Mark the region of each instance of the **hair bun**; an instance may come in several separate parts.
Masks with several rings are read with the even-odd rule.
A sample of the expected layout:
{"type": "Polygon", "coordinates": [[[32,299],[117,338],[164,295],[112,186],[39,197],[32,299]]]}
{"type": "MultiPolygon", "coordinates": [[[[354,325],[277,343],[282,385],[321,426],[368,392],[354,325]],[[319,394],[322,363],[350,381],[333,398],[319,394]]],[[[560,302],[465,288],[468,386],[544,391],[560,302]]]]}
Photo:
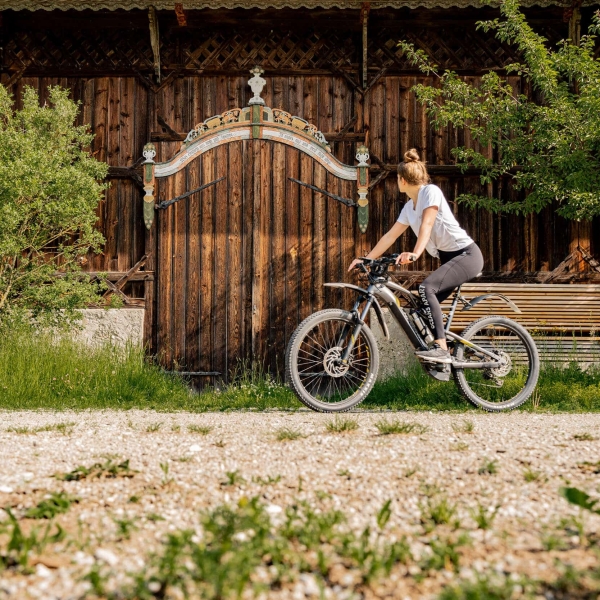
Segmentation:
{"type": "Polygon", "coordinates": [[[416,162],[420,162],[420,156],[418,152],[415,148],[413,148],[404,153],[404,161],[405,163],[416,162]]]}

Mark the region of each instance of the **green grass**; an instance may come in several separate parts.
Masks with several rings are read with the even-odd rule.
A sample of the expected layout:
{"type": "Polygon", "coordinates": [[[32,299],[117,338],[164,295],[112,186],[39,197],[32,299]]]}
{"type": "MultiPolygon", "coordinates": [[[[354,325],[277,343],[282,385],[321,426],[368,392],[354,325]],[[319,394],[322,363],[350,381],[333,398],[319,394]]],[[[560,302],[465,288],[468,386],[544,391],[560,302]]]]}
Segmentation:
{"type": "Polygon", "coordinates": [[[275,436],[278,441],[291,441],[299,439],[306,437],[301,431],[289,427],[285,427],[280,429],[276,432],[275,436]]]}
{"type": "Polygon", "coordinates": [[[35,519],[51,519],[59,514],[66,513],[69,509],[71,505],[76,499],[63,492],[54,492],[39,502],[36,506],[29,509],[25,512],[25,517],[35,519]]]}
{"type": "Polygon", "coordinates": [[[359,422],[355,419],[350,418],[346,417],[342,417],[336,416],[333,420],[328,422],[326,425],[326,431],[330,433],[344,433],[351,432],[357,430],[359,426],[359,422]]]}
{"type": "MultiPolygon", "coordinates": [[[[231,383],[197,393],[191,390],[184,379],[165,372],[144,355],[142,350],[132,348],[120,352],[109,346],[95,349],[84,348],[68,339],[54,340],[47,336],[28,333],[3,331],[3,342],[0,346],[0,409],[14,410],[41,409],[62,410],[111,409],[151,409],[164,412],[188,411],[193,412],[237,410],[296,410],[305,408],[287,387],[255,366],[242,363],[231,377],[231,383]]],[[[436,382],[418,368],[405,375],[398,375],[376,385],[358,410],[449,411],[466,413],[478,410],[461,396],[453,383],[436,382]]],[[[541,412],[575,412],[600,411],[600,369],[582,372],[574,363],[564,369],[544,365],[536,394],[539,404],[528,401],[521,410],[541,412]]],[[[14,426],[9,431],[26,434],[37,431],[14,426]]],[[[468,426],[457,424],[458,432],[468,433],[468,426]]],[[[61,430],[53,426],[60,433],[69,434],[69,426],[61,430]]]]}
{"type": "Polygon", "coordinates": [[[195,424],[189,424],[188,427],[188,431],[191,433],[196,433],[202,435],[207,435],[212,431],[213,427],[211,426],[203,426],[195,424]]]}
{"type": "Polygon", "coordinates": [[[85,479],[96,479],[127,478],[132,478],[137,471],[130,468],[128,459],[120,463],[113,462],[111,458],[103,463],[96,463],[89,467],[81,465],[69,472],[65,473],[59,473],[54,475],[57,479],[65,481],[79,481],[85,479]]]}
{"type": "Polygon", "coordinates": [[[393,420],[381,419],[374,424],[380,435],[409,434],[421,434],[426,432],[428,428],[418,423],[406,422],[398,420],[393,420]]]}

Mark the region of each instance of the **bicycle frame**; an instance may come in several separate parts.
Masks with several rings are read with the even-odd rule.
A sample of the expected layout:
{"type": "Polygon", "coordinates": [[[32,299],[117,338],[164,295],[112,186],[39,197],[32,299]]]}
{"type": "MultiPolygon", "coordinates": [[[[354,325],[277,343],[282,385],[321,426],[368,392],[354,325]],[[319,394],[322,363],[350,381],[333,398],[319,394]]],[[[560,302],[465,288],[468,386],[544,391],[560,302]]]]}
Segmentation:
{"type": "MultiPolygon", "coordinates": [[[[414,325],[412,320],[401,305],[399,298],[393,292],[399,292],[408,302],[411,307],[418,311],[420,306],[415,297],[410,291],[395,283],[381,279],[371,283],[366,289],[351,284],[341,283],[328,283],[324,285],[329,287],[353,289],[359,293],[351,312],[355,315],[356,323],[352,332],[351,341],[346,347],[342,356],[342,363],[346,363],[352,351],[356,340],[364,324],[369,311],[373,307],[387,339],[390,335],[381,310],[380,300],[388,307],[392,315],[406,334],[414,348],[425,350],[429,347],[420,333],[414,325]],[[363,309],[359,313],[359,307],[365,302],[363,309]]],[[[447,319],[445,329],[446,337],[463,344],[490,358],[488,362],[453,362],[452,367],[460,369],[479,369],[500,367],[503,363],[499,356],[449,330],[460,298],[459,288],[455,293],[447,319]]],[[[347,335],[348,331],[345,327],[341,335],[342,339],[347,335]]]]}

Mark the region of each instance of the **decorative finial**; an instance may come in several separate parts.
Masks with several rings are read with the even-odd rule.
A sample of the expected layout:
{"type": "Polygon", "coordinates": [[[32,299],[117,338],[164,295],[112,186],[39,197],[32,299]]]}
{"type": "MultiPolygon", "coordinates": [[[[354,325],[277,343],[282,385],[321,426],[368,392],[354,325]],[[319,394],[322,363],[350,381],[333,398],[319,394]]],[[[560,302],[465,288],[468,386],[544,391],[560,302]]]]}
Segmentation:
{"type": "Polygon", "coordinates": [[[156,149],[153,143],[147,143],[144,147],[143,151],[143,155],[146,160],[146,162],[151,163],[155,162],[153,160],[156,155],[156,149]]]}
{"type": "Polygon", "coordinates": [[[265,72],[261,67],[255,66],[250,72],[253,76],[248,83],[254,95],[249,101],[249,105],[264,105],[265,103],[263,99],[260,96],[264,87],[266,84],[266,80],[260,76],[265,72]]]}
{"type": "Polygon", "coordinates": [[[369,166],[367,162],[369,160],[370,156],[368,148],[364,145],[360,145],[357,149],[356,159],[359,161],[358,167],[367,167],[369,166]]]}

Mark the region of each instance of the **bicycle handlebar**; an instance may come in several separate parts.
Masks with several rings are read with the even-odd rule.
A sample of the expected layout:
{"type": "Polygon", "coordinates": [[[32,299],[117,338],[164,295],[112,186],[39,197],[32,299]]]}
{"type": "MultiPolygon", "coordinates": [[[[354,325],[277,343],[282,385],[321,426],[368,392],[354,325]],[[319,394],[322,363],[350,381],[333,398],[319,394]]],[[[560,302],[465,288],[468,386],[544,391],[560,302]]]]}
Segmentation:
{"type": "MultiPolygon", "coordinates": [[[[354,267],[359,268],[365,273],[369,274],[368,266],[372,274],[382,276],[387,270],[388,266],[396,264],[396,261],[400,254],[390,254],[392,255],[382,256],[376,259],[372,259],[365,257],[360,257],[358,258],[361,262],[354,267]]],[[[410,261],[414,262],[417,260],[415,256],[410,256],[410,261]]]]}

